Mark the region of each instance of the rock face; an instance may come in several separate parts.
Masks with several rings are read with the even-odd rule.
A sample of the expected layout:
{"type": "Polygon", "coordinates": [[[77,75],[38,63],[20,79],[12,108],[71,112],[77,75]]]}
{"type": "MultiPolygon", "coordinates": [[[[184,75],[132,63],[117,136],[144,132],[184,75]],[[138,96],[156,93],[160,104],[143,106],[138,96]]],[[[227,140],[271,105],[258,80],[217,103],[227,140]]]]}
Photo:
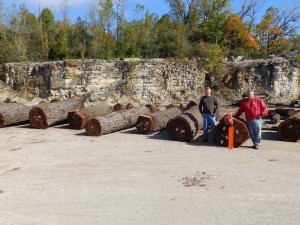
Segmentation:
{"type": "MultiPolygon", "coordinates": [[[[86,102],[101,101],[118,101],[124,96],[129,96],[134,100],[140,102],[168,103],[178,101],[198,100],[203,93],[206,72],[204,68],[204,60],[196,59],[150,59],[146,60],[140,59],[110,60],[77,60],[59,61],[40,63],[6,63],[2,67],[0,78],[12,87],[16,89],[24,89],[36,96],[44,98],[68,98],[76,95],[83,96],[86,102]]],[[[235,91],[235,93],[242,93],[250,87],[256,89],[268,92],[272,97],[277,98],[294,99],[299,97],[299,85],[300,81],[299,66],[294,61],[284,57],[275,57],[271,59],[261,60],[248,60],[223,63],[227,71],[222,80],[214,81],[218,84],[222,83],[222,87],[235,91]]],[[[219,91],[219,96],[223,91],[219,91]]]]}
{"type": "Polygon", "coordinates": [[[240,62],[227,63],[227,74],[224,76],[223,81],[224,84],[231,89],[236,90],[240,93],[244,92],[250,88],[261,91],[269,93],[273,99],[284,99],[289,100],[299,98],[300,90],[299,91],[300,78],[300,74],[299,65],[294,61],[285,57],[274,57],[270,59],[260,60],[247,60],[240,62]]]}

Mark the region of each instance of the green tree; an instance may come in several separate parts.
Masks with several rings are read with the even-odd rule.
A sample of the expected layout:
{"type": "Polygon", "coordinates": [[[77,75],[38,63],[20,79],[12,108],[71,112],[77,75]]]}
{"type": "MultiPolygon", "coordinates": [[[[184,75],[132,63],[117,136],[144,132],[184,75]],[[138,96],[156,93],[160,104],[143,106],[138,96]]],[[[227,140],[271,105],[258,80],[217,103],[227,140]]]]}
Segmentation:
{"type": "Polygon", "coordinates": [[[54,46],[55,36],[56,31],[56,27],[54,19],[54,16],[52,12],[49,8],[44,8],[46,9],[43,9],[39,17],[39,20],[42,32],[41,34],[42,40],[42,47],[41,52],[42,50],[44,59],[48,59],[49,57],[49,53],[50,49],[54,46]]]}
{"type": "Polygon", "coordinates": [[[167,3],[169,3],[170,9],[170,14],[171,16],[177,23],[186,25],[187,27],[191,28],[198,25],[197,24],[200,15],[199,8],[200,5],[202,0],[166,0],[167,3]]]}
{"type": "Polygon", "coordinates": [[[202,0],[199,7],[200,7],[200,19],[199,30],[200,28],[199,39],[205,40],[204,41],[206,42],[220,44],[222,45],[224,30],[225,25],[228,19],[228,17],[231,13],[229,9],[229,0],[202,0]]]}

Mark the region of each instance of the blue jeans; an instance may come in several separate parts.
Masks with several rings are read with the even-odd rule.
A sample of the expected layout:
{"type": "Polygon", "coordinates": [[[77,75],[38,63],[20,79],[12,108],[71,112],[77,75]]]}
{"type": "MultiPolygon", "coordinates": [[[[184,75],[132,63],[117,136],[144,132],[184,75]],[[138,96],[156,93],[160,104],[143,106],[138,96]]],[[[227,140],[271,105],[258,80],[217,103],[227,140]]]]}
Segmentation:
{"type": "Polygon", "coordinates": [[[247,122],[247,124],[250,135],[252,141],[255,146],[259,146],[261,141],[261,119],[259,118],[260,119],[255,119],[247,122]]]}
{"type": "Polygon", "coordinates": [[[214,115],[204,114],[203,117],[203,124],[204,138],[208,138],[208,125],[210,124],[212,132],[213,138],[216,139],[215,126],[216,128],[216,117],[214,115]]]}

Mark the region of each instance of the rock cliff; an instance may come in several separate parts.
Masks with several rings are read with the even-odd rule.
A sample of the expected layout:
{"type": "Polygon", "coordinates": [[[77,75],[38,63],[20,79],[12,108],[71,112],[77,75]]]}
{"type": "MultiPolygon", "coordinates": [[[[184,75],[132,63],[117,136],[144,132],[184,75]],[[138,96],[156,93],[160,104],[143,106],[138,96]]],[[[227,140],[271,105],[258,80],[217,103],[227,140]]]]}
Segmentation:
{"type": "MultiPolygon", "coordinates": [[[[82,96],[86,102],[103,101],[117,102],[122,100],[142,103],[151,102],[162,104],[198,100],[203,93],[204,86],[209,81],[205,81],[206,73],[203,60],[194,58],[195,59],[147,59],[101,60],[72,60],[37,63],[7,63],[2,66],[0,77],[7,84],[17,90],[26,91],[35,97],[48,98],[67,98],[77,95],[82,96]]],[[[216,80],[209,84],[216,88],[215,94],[224,99],[240,98],[242,93],[249,88],[266,92],[274,99],[289,101],[299,97],[300,92],[299,88],[300,78],[299,65],[291,59],[284,57],[275,57],[264,60],[246,60],[239,62],[224,62],[225,73],[222,79],[216,80]]]]}

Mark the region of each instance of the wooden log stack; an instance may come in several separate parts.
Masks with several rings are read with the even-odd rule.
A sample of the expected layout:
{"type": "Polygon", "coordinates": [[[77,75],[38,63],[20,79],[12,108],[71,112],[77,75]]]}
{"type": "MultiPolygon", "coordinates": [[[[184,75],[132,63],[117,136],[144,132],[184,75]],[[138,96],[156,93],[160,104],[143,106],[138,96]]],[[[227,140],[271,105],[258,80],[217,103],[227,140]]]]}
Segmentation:
{"type": "Polygon", "coordinates": [[[100,103],[95,105],[84,108],[69,112],[67,118],[69,124],[72,129],[83,129],[85,126],[87,121],[92,120],[90,119],[96,118],[100,116],[106,115],[113,112],[113,109],[109,104],[105,103],[100,103]]]}
{"type": "Polygon", "coordinates": [[[202,126],[202,117],[199,111],[198,105],[196,105],[187,110],[183,113],[170,120],[167,124],[167,132],[173,139],[177,141],[188,142],[193,140],[196,135],[198,131],[202,126]]]}
{"type": "MultiPolygon", "coordinates": [[[[250,138],[250,135],[245,121],[241,119],[233,118],[234,136],[234,142],[233,146],[236,148],[237,148],[250,138]]],[[[226,116],[224,116],[220,121],[216,127],[216,134],[218,138],[218,141],[222,146],[227,147],[228,145],[228,123],[226,120],[226,116]]]]}
{"type": "Polygon", "coordinates": [[[168,106],[166,110],[159,112],[154,113],[152,114],[144,115],[140,115],[138,118],[136,125],[137,131],[142,134],[149,134],[160,130],[165,128],[170,119],[172,119],[182,113],[182,110],[176,107],[170,108],[170,106],[168,106]]]}
{"type": "Polygon", "coordinates": [[[129,128],[135,125],[139,116],[145,114],[149,114],[158,111],[157,107],[149,104],[145,106],[147,107],[132,108],[127,110],[122,110],[115,112],[110,113],[110,114],[92,119],[88,121],[85,127],[86,133],[90,136],[98,136],[129,128]]]}
{"type": "Polygon", "coordinates": [[[28,121],[29,124],[29,120],[28,115],[33,106],[28,106],[18,103],[6,103],[1,105],[0,106],[0,128],[2,128],[9,125],[16,124],[28,121]]]}
{"type": "Polygon", "coordinates": [[[39,104],[31,109],[29,113],[29,117],[30,123],[33,127],[41,129],[45,129],[59,122],[66,120],[69,112],[72,111],[83,108],[84,104],[82,100],[82,99],[75,97],[77,98],[73,98],[62,101],[58,101],[51,103],[45,103],[39,104]]]}
{"type": "Polygon", "coordinates": [[[280,123],[280,124],[278,128],[278,133],[281,138],[286,141],[293,142],[298,142],[296,141],[300,140],[300,119],[295,117],[292,117],[280,123]]]}

